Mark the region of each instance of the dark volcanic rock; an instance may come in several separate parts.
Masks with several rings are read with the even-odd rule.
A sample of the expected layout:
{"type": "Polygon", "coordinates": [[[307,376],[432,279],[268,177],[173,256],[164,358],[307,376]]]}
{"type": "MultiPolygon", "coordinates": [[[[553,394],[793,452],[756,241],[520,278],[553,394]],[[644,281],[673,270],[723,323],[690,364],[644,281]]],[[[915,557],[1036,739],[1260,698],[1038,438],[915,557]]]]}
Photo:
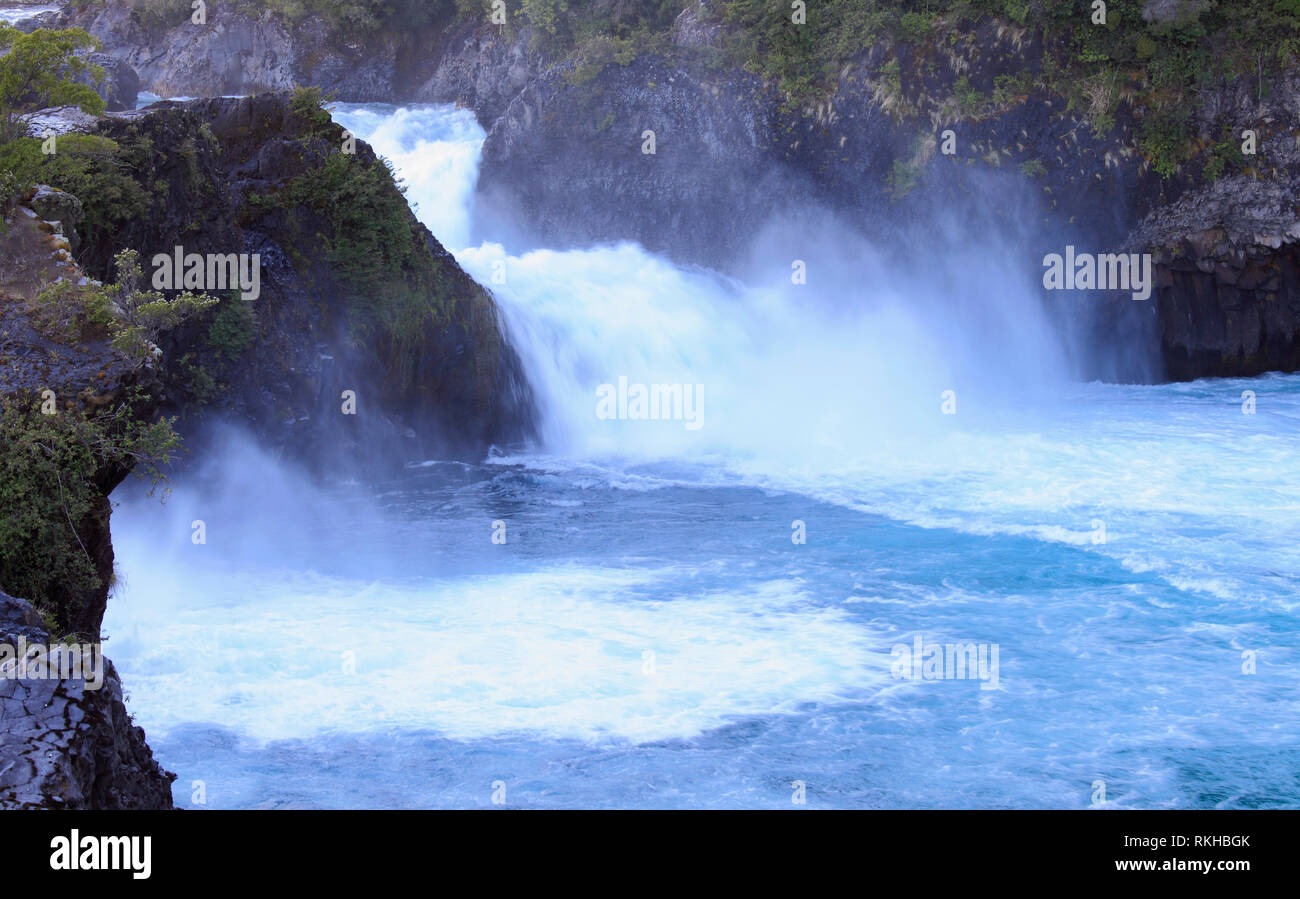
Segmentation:
{"type": "MultiPolygon", "coordinates": [[[[537,52],[529,33],[486,27],[377,35],[362,46],[312,20],[292,36],[272,17],[263,17],[258,37],[273,53],[251,50],[233,36],[254,30],[233,13],[225,15],[225,32],[196,36],[184,25],[142,36],[120,8],[76,14],[115,53],[124,54],[161,93],[232,93],[300,82],[318,84],[348,100],[451,101],[472,107],[488,132],[480,181],[484,210],[547,246],[569,246],[629,239],[685,262],[731,267],[764,222],[813,205],[828,208],[876,241],[915,247],[916,234],[896,224],[961,220],[973,231],[1026,234],[1025,272],[1068,243],[1094,253],[1116,252],[1134,230],[1171,212],[1186,195],[1201,196],[1213,178],[1203,158],[1163,180],[1138,145],[1145,115],[1111,85],[1082,85],[1084,96],[1108,111],[1096,123],[1087,111],[1039,88],[1046,55],[1069,48],[1042,46],[1037,32],[990,20],[951,41],[873,43],[845,65],[832,92],[810,107],[789,108],[781,95],[720,56],[727,27],[693,2],[678,17],[664,46],[624,66],[557,61],[537,52]],[[953,156],[936,149],[949,128],[957,141],[953,156]],[[1025,87],[1007,89],[999,76],[1025,76],[1025,87]],[[655,154],[640,152],[647,129],[655,132],[655,154]]],[[[1161,370],[1140,375],[1119,365],[1096,373],[1106,378],[1188,377],[1294,368],[1295,301],[1283,256],[1269,262],[1255,250],[1256,266],[1238,278],[1234,260],[1207,261],[1198,275],[1161,265],[1161,295],[1149,312],[1100,303],[1089,322],[1069,324],[1072,333],[1153,325],[1163,333],[1161,370]],[[1277,268],[1258,294],[1259,265],[1277,268]]],[[[1258,133],[1261,150],[1245,175],[1292,191],[1300,169],[1297,73],[1284,72],[1264,87],[1247,77],[1202,91],[1190,115],[1197,144],[1206,147],[1248,128],[1258,133]]],[[[1186,237],[1219,227],[1215,205],[1192,201],[1177,213],[1186,237]]],[[[1150,20],[1168,21],[1201,4],[1151,3],[1145,11],[1150,20]]]]}
{"type": "Polygon", "coordinates": [[[63,235],[68,239],[71,251],[75,253],[80,245],[76,230],[85,218],[83,205],[77,197],[64,191],[44,185],[36,185],[34,194],[29,202],[32,209],[43,219],[52,223],[58,223],[63,235]]]}
{"type": "Polygon", "coordinates": [[[130,3],[113,3],[100,5],[90,4],[79,10],[68,8],[60,15],[59,27],[82,27],[102,42],[104,53],[122,60],[139,75],[139,87],[164,96],[209,96],[291,88],[295,83],[292,68],[294,44],[288,32],[269,11],[260,17],[248,16],[210,4],[209,25],[191,24],[188,6],[171,27],[148,29],[139,23],[130,3]]]}
{"type": "Polygon", "coordinates": [[[1157,275],[1156,299],[1166,377],[1182,380],[1211,376],[1253,376],[1266,371],[1300,371],[1300,207],[1300,146],[1294,136],[1300,132],[1300,74],[1291,70],[1274,81],[1266,95],[1245,81],[1228,84],[1206,98],[1196,112],[1203,133],[1227,132],[1237,141],[1246,129],[1256,133],[1257,151],[1243,172],[1209,180],[1152,206],[1127,240],[1132,249],[1152,251],[1157,275]]]}
{"type": "Polygon", "coordinates": [[[269,10],[255,16],[223,5],[209,4],[207,24],[193,24],[187,8],[172,23],[150,22],[147,28],[129,5],[116,3],[66,10],[58,21],[61,27],[82,27],[101,41],[105,52],[123,60],[138,73],[141,87],[164,97],[192,96],[207,97],[287,90],[299,84],[317,85],[344,102],[386,102],[401,94],[408,95],[430,75],[431,42],[440,39],[440,32],[375,34],[363,42],[349,29],[330,29],[320,18],[310,17],[290,28],[269,10]]]}
{"type": "MultiPolygon", "coordinates": [[[[0,667],[0,795],[0,808],[141,809],[172,809],[171,783],[176,777],[159,766],[146,743],[143,729],[133,725],[124,706],[121,683],[110,661],[103,659],[103,683],[96,689],[84,678],[19,677],[13,660],[0,667]]],[[[0,644],[17,648],[19,641],[48,647],[51,637],[30,604],[0,592],[0,644]]]]}
{"type": "Polygon", "coordinates": [[[104,74],[103,79],[97,82],[87,76],[82,79],[95,87],[96,91],[105,102],[107,111],[119,111],[135,108],[140,90],[140,81],[138,75],[130,65],[120,59],[105,53],[91,53],[87,58],[89,62],[100,67],[104,74]]]}
{"type": "MultiPolygon", "coordinates": [[[[122,247],[136,248],[145,261],[182,243],[186,253],[257,253],[261,261],[261,296],[249,305],[255,321],[251,344],[232,355],[213,344],[210,316],[168,335],[163,346],[166,360],[186,362],[171,368],[169,410],[182,414],[182,433],[193,434],[206,418],[217,416],[239,420],[274,447],[319,467],[399,462],[442,455],[481,457],[492,443],[516,442],[531,429],[531,399],[515,353],[504,341],[494,301],[462,269],[412,213],[390,179],[384,201],[425,248],[448,319],[430,314],[398,344],[398,336],[379,332],[361,340],[349,328],[349,315],[357,302],[341,269],[330,261],[329,243],[352,236],[332,234],[329,213],[291,199],[294,181],[321,166],[342,147],[342,130],[328,122],[323,133],[311,135],[291,109],[287,94],[157,105],[146,114],[105,120],[100,132],[116,139],[146,140],[154,150],[147,182],[165,181],[169,185],[158,211],[85,248],[81,256],[94,271],[106,275],[109,259],[122,247]],[[212,396],[203,396],[191,376],[197,366],[217,381],[212,396]],[[357,393],[357,415],[341,415],[342,391],[357,393]]],[[[377,159],[369,146],[358,141],[354,163],[371,166],[377,159]]]]}
{"type": "Polygon", "coordinates": [[[510,38],[493,28],[462,29],[441,38],[437,49],[423,57],[424,66],[410,71],[413,82],[411,86],[395,85],[389,98],[407,96],[418,102],[456,103],[474,110],[481,123],[488,127],[503,114],[513,99],[531,82],[550,67],[550,60],[532,47],[531,32],[527,30],[510,38]],[[431,73],[420,74],[430,63],[436,66],[431,73]]]}
{"type": "Polygon", "coordinates": [[[1209,376],[1248,376],[1271,370],[1300,371],[1300,210],[1295,206],[1300,183],[1290,186],[1260,181],[1245,175],[1225,178],[1154,212],[1130,239],[1135,248],[1152,252],[1157,274],[1156,300],[1161,324],[1161,343],[1169,377],[1180,381],[1209,376]]]}
{"type": "Polygon", "coordinates": [[[485,143],[479,190],[500,215],[522,225],[553,247],[629,239],[683,261],[715,264],[734,257],[772,213],[808,197],[806,179],[778,158],[771,105],[757,80],[742,74],[713,74],[686,70],[650,57],[627,66],[610,65],[593,81],[574,84],[582,77],[571,64],[552,69],[528,85],[495,122],[485,143]]]}

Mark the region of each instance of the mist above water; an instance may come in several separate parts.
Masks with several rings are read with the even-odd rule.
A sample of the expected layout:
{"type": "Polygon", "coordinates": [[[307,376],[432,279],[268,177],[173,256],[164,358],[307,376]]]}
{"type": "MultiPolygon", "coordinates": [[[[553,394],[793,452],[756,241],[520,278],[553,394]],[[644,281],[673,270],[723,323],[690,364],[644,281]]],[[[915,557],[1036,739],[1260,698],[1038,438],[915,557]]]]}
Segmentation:
{"type": "Polygon", "coordinates": [[[372,802],[374,771],[285,762],[295,786],[265,779],[272,752],[235,742],[303,741],[329,758],[333,739],[355,734],[398,749],[393,774],[405,794],[429,795],[427,762],[457,771],[426,803],[473,804],[464,765],[529,783],[528,804],[754,804],[756,796],[789,803],[785,780],[753,785],[792,764],[847,805],[1080,805],[1103,773],[1125,804],[1206,803],[1179,763],[1191,747],[1244,741],[1255,766],[1215,765],[1210,791],[1239,801],[1285,761],[1294,726],[1294,617],[1300,567],[1300,378],[1281,377],[1149,387],[1080,383],[1075,362],[1088,350],[1057,327],[1014,234],[965,234],[959,224],[935,222],[935,255],[876,249],[830,215],[770,223],[732,277],[675,264],[627,242],[560,252],[477,233],[473,201],[483,132],[463,109],[338,106],[335,118],[394,162],[422,221],[493,294],[541,408],[539,444],[477,466],[420,459],[385,482],[310,481],[234,430],[206,449],[162,510],[124,485],[113,534],[125,583],[109,604],[110,648],[159,753],[242,784],[249,801],[313,790],[372,802]],[[890,641],[916,633],[1001,643],[1004,669],[999,690],[912,690],[888,679],[890,641]],[[701,387],[701,423],[600,417],[599,389],[620,382],[701,387]],[[1238,687],[1239,652],[1262,645],[1265,676],[1238,687]],[[390,737],[429,732],[455,745],[413,748],[390,737]],[[791,544],[792,520],[807,521],[809,544],[791,544]],[[1258,414],[1242,415],[1240,395],[1259,392],[1258,414]],[[191,542],[193,521],[206,522],[207,543],[191,542]],[[508,543],[492,543],[495,523],[504,522],[508,543]],[[629,748],[587,755],[586,744],[629,748]],[[791,283],[799,259],[807,283],[791,283]]]}
{"type": "Polygon", "coordinates": [[[995,406],[1014,405],[1068,380],[1067,353],[1019,256],[992,235],[969,235],[938,225],[931,253],[886,257],[830,214],[806,213],[799,222],[773,221],[758,235],[738,278],[676,265],[629,243],[563,251],[464,242],[474,228],[471,205],[483,135],[469,112],[444,108],[388,111],[346,106],[335,117],[396,163],[419,214],[473,276],[494,292],[540,402],[543,453],[577,458],[696,459],[714,456],[769,457],[816,468],[924,447],[952,426],[942,413],[945,402],[973,423],[995,406]],[[703,394],[703,427],[688,430],[671,421],[603,421],[597,418],[597,390],[621,378],[632,384],[693,385],[703,394]]]}

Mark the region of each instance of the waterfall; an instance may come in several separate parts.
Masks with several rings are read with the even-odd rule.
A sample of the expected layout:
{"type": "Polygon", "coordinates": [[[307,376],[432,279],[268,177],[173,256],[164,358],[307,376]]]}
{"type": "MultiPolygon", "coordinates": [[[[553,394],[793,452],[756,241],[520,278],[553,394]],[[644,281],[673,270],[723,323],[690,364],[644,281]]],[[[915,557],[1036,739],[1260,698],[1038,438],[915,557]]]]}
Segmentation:
{"type": "Polygon", "coordinates": [[[473,200],[483,133],[468,111],[443,107],[404,109],[347,106],[334,110],[338,120],[396,164],[417,214],[477,280],[493,290],[541,405],[542,454],[574,460],[693,461],[710,458],[752,463],[769,475],[788,468],[795,453],[810,468],[877,467],[890,458],[926,451],[951,433],[955,409],[968,426],[1064,383],[1069,374],[1064,347],[1045,315],[1031,276],[1012,265],[1010,253],[993,238],[936,240],[937,258],[918,257],[901,266],[827,217],[796,223],[775,222],[754,236],[753,257],[740,278],[677,265],[628,242],[560,252],[542,247],[511,247],[475,231],[473,200]],[[597,405],[602,386],[621,382],[631,385],[692,390],[703,397],[701,422],[684,428],[679,415],[602,415],[597,405]]]}

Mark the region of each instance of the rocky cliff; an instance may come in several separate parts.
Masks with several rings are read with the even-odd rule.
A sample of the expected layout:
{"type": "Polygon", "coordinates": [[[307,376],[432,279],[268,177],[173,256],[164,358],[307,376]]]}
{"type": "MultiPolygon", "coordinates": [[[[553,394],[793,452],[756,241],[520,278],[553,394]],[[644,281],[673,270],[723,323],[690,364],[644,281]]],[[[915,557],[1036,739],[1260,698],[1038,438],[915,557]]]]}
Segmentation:
{"type": "MultiPolygon", "coordinates": [[[[101,684],[83,677],[36,677],[19,668],[17,660],[11,660],[0,668],[0,808],[129,809],[172,809],[171,784],[176,776],[163,770],[154,759],[142,729],[133,725],[124,705],[121,683],[111,662],[105,660],[101,684]]],[[[31,605],[0,592],[0,645],[50,647],[52,637],[31,605]]]]}
{"type": "Polygon", "coordinates": [[[1260,85],[1240,81],[1226,86],[1196,111],[1203,132],[1217,128],[1238,138],[1249,131],[1258,145],[1249,169],[1210,181],[1194,182],[1149,210],[1127,238],[1128,247],[1153,252],[1159,279],[1155,296],[1166,375],[1177,381],[1209,376],[1250,376],[1266,371],[1300,371],[1300,283],[1296,282],[1300,245],[1300,73],[1286,72],[1261,96],[1260,85]]]}
{"type": "Polygon", "coordinates": [[[0,267],[0,409],[5,413],[0,431],[3,519],[0,525],[0,588],[30,593],[63,632],[97,640],[115,563],[109,529],[109,494],[130,474],[135,462],[115,441],[125,430],[156,415],[164,391],[157,362],[128,354],[115,347],[109,330],[78,308],[79,300],[46,291],[46,285],[57,282],[74,287],[89,281],[71,253],[63,221],[45,221],[35,209],[58,210],[65,220],[76,207],[74,198],[44,186],[8,212],[0,244],[4,252],[0,267]],[[53,550],[57,545],[68,547],[72,561],[53,550]]]}
{"type": "MultiPolygon", "coordinates": [[[[786,49],[758,49],[758,65],[739,65],[734,47],[757,37],[740,29],[730,3],[686,1],[669,27],[620,38],[642,4],[599,5],[590,16],[609,18],[607,35],[582,44],[549,39],[518,15],[507,27],[443,12],[416,28],[351,35],[312,17],[290,29],[271,13],[257,20],[230,10],[203,27],[185,23],[144,32],[123,3],[92,5],[74,17],[141,70],[144,84],[163,93],[241,92],[297,83],[318,84],[349,100],[458,102],[473,108],[488,132],[480,184],[487,205],[552,245],[630,238],[683,261],[728,266],[764,221],[810,205],[827,206],[876,239],[898,238],[896,223],[924,220],[942,210],[982,226],[1019,228],[1042,239],[1025,253],[1026,270],[1040,270],[1043,255],[1071,242],[1101,253],[1129,247],[1155,251],[1161,286],[1149,309],[1118,309],[1110,297],[1098,296],[1088,329],[1141,329],[1155,334],[1166,378],[1295,369],[1292,347],[1300,330],[1284,275],[1273,300],[1234,285],[1178,276],[1210,262],[1156,244],[1137,246],[1165,220],[1178,221],[1185,237],[1226,228],[1214,183],[1225,177],[1250,217],[1267,217],[1276,192],[1294,187],[1297,90],[1293,74],[1224,77],[1173,110],[1155,105],[1171,72],[1208,57],[1163,58],[1162,53],[1205,38],[1196,28],[1208,5],[1173,0],[1113,2],[1111,32],[1128,33],[1138,56],[1122,63],[1153,83],[1136,83],[1119,68],[1061,72],[1076,57],[1098,58],[1116,42],[1089,44],[1087,18],[1069,14],[1071,33],[1028,27],[1035,10],[982,14],[971,23],[943,15],[920,28],[916,18],[835,52],[841,64],[821,91],[790,91],[805,73],[788,69],[776,80],[767,61],[786,49]],[[1244,131],[1254,131],[1258,143],[1250,157],[1231,151],[1244,131]],[[655,153],[643,153],[647,132],[654,132],[655,153]]],[[[1256,264],[1282,270],[1288,250],[1252,243],[1256,264]]],[[[888,15],[889,4],[860,4],[888,15]]],[[[1145,377],[1117,369],[1104,376],[1145,377]]],[[[1290,221],[1266,236],[1285,235],[1290,221]]]]}
{"type": "Polygon", "coordinates": [[[1098,293],[1081,327],[1094,347],[1112,346],[1118,328],[1136,345],[1149,333],[1162,363],[1155,371],[1105,357],[1086,376],[1138,380],[1296,371],[1300,324],[1292,276],[1293,228],[1300,227],[1295,201],[1300,92],[1293,74],[1273,82],[1266,97],[1245,81],[1225,81],[1194,110],[1192,129],[1207,145],[1213,136],[1254,131],[1257,155],[1238,158],[1244,170],[1208,171],[1215,160],[1192,162],[1164,178],[1140,145],[1149,112],[1118,101],[1101,130],[1090,113],[1034,82],[1046,63],[1042,46],[1029,31],[988,22],[957,44],[879,45],[867,48],[839,72],[834,90],[817,104],[791,108],[758,76],[718,67],[687,51],[716,34],[679,22],[677,50],[585,72],[576,61],[562,62],[534,78],[490,125],[479,186],[489,204],[554,244],[629,238],[682,260],[726,267],[764,222],[817,206],[923,267],[945,251],[937,239],[918,251],[914,223],[957,220],[968,230],[1024,235],[1022,265],[1029,278],[1041,277],[1043,257],[1071,244],[1094,253],[1152,251],[1158,279],[1153,302],[1140,306],[1098,293]]]}
{"type": "MultiPolygon", "coordinates": [[[[310,91],[233,100],[202,100],[98,120],[50,114],[63,130],[56,154],[41,154],[38,142],[7,148],[23,175],[51,180],[5,202],[0,258],[0,589],[30,598],[32,605],[3,597],[0,645],[6,635],[97,641],[114,573],[109,494],[127,477],[176,460],[173,423],[200,456],[209,422],[236,420],[279,451],[314,468],[349,476],[433,455],[482,457],[491,443],[519,440],[530,428],[531,400],[514,354],[503,340],[494,303],[415,218],[387,168],[364,143],[347,141],[310,91]],[[141,339],[132,337],[136,314],[118,254],[131,249],[146,264],[180,246],[184,255],[258,258],[256,299],[198,283],[213,302],[141,339]]],[[[120,684],[110,666],[103,691],[85,691],[68,681],[0,679],[0,806],[169,807],[168,781],[123,710],[120,684]]],[[[170,300],[183,285],[152,283],[170,300]]]]}
{"type": "Polygon", "coordinates": [[[310,99],[295,108],[293,94],[157,105],[146,114],[107,118],[96,132],[131,150],[122,161],[145,195],[145,211],[104,232],[87,234],[82,257],[93,273],[104,275],[117,247],[136,247],[146,260],[182,245],[185,253],[258,255],[261,267],[260,295],[253,303],[225,297],[212,314],[170,334],[161,346],[170,361],[166,410],[180,415],[183,434],[212,417],[237,418],[272,445],[319,467],[337,463],[352,467],[445,455],[481,456],[490,444],[518,441],[529,431],[531,401],[514,352],[504,341],[492,297],[469,277],[411,212],[387,168],[363,141],[345,149],[345,136],[310,99]],[[343,414],[345,390],[355,395],[355,414],[343,414]]]}
{"type": "MultiPolygon", "coordinates": [[[[362,141],[351,145],[309,93],[161,105],[143,113],[64,124],[94,132],[61,137],[58,154],[33,156],[32,171],[80,194],[42,184],[8,212],[0,277],[0,396],[25,416],[49,394],[49,406],[85,416],[126,405],[132,422],[171,415],[192,449],[200,447],[207,422],[235,420],[274,448],[321,471],[342,466],[349,473],[437,455],[481,457],[491,444],[520,441],[531,428],[531,397],[515,355],[503,338],[494,303],[414,217],[388,169],[362,141]],[[156,255],[172,256],[179,246],[184,255],[257,258],[257,298],[245,301],[235,289],[213,290],[214,306],[155,336],[158,355],[142,359],[118,347],[106,301],[92,288],[113,278],[114,256],[127,248],[149,263],[156,255]],[[95,302],[47,288],[56,282],[74,293],[84,284],[95,302]]],[[[97,489],[73,526],[95,571],[91,590],[67,595],[67,584],[53,586],[63,626],[86,637],[97,635],[112,565],[107,496],[133,468],[134,453],[105,454],[89,477],[97,489]]],[[[28,557],[0,552],[0,586],[14,591],[18,575],[4,570],[4,559],[28,557]]],[[[36,424],[63,420],[37,414],[36,424]]]]}
{"type": "Polygon", "coordinates": [[[112,663],[104,658],[102,683],[87,683],[86,677],[29,677],[16,656],[22,643],[44,647],[69,640],[97,643],[114,570],[109,493],[132,472],[143,445],[133,438],[161,404],[162,382],[155,360],[126,353],[115,347],[102,319],[82,316],[85,309],[72,294],[47,292],[46,284],[94,287],[73,259],[68,235],[81,207],[75,198],[44,185],[6,212],[0,252],[0,588],[29,591],[42,608],[0,593],[0,808],[171,808],[170,775],[154,761],[141,729],[132,725],[123,703],[122,687],[112,663]]]}

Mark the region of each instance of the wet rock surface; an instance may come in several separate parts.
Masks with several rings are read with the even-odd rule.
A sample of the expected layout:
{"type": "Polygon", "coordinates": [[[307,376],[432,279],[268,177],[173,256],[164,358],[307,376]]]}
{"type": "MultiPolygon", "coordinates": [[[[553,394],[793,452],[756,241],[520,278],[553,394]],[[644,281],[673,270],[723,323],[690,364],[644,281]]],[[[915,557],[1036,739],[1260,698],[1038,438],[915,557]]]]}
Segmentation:
{"type": "MultiPolygon", "coordinates": [[[[369,147],[358,143],[355,160],[379,173],[376,214],[414,243],[417,264],[433,273],[441,307],[408,324],[412,347],[398,348],[378,334],[363,342],[346,330],[349,298],[344,276],[319,241],[333,227],[326,208],[257,205],[257,196],[279,190],[340,152],[341,128],[302,122],[285,94],[262,97],[162,105],[148,112],[107,117],[93,126],[99,133],[149,147],[147,161],[149,184],[169,184],[152,213],[110,233],[90,232],[76,260],[62,226],[45,215],[76,221],[79,198],[51,189],[37,189],[11,209],[0,242],[0,402],[50,392],[58,413],[88,413],[129,395],[139,421],[162,411],[190,416],[182,422],[198,448],[208,418],[240,418],[265,443],[312,464],[355,472],[366,462],[388,465],[445,452],[482,457],[490,440],[518,432],[532,411],[515,354],[503,340],[493,298],[467,275],[415,217],[369,147]],[[209,320],[160,336],[162,358],[125,356],[112,345],[108,332],[60,342],[41,329],[34,301],[43,287],[58,279],[85,284],[92,274],[107,279],[113,254],[128,246],[145,258],[173,249],[179,234],[191,252],[256,252],[263,261],[263,290],[245,348],[232,356],[212,341],[209,320]],[[217,400],[199,405],[169,361],[195,358],[210,363],[224,380],[217,400]],[[356,390],[362,412],[348,419],[338,413],[343,389],[356,390]],[[372,459],[364,450],[371,444],[391,449],[396,456],[372,459]]],[[[101,691],[67,679],[0,679],[0,805],[8,807],[169,808],[171,776],[159,768],[123,705],[121,685],[110,664],[101,691]]],[[[131,462],[120,459],[93,472],[94,508],[71,525],[102,586],[66,599],[61,627],[98,641],[113,570],[109,495],[131,472],[131,462]]],[[[4,596],[0,637],[48,643],[50,636],[29,604],[4,596]]]]}
{"type": "Polygon", "coordinates": [[[1169,377],[1180,381],[1209,376],[1248,376],[1271,370],[1300,371],[1300,210],[1295,209],[1296,188],[1239,176],[1225,179],[1158,211],[1133,236],[1134,245],[1150,249],[1156,269],[1161,343],[1169,377]]]}
{"type": "MultiPolygon", "coordinates": [[[[107,277],[112,254],[123,246],[135,247],[146,260],[183,242],[186,253],[246,253],[260,258],[261,296],[252,304],[247,347],[232,353],[213,346],[210,317],[182,327],[163,340],[164,358],[203,368],[218,383],[211,396],[200,397],[187,371],[171,368],[165,412],[181,415],[178,427],[187,438],[199,437],[208,422],[234,419],[268,445],[314,467],[386,465],[441,455],[480,457],[491,444],[518,441],[531,425],[531,397],[514,351],[504,340],[494,302],[416,218],[392,184],[386,197],[422,248],[438,282],[433,287],[451,310],[444,321],[428,313],[412,327],[404,354],[380,333],[363,342],[349,330],[349,317],[355,304],[343,271],[330,260],[325,235],[332,229],[328,213],[288,200],[265,201],[265,197],[287,197],[293,182],[339,155],[343,131],[330,123],[322,134],[309,135],[292,110],[288,93],[159,104],[142,113],[104,119],[98,132],[115,140],[146,139],[160,161],[147,177],[169,183],[166,199],[152,214],[84,249],[81,255],[93,272],[107,277]],[[340,415],[343,390],[358,394],[358,414],[340,415]]],[[[358,141],[354,159],[359,166],[376,162],[373,149],[358,141]]]]}
{"type": "MultiPolygon", "coordinates": [[[[23,677],[13,659],[0,666],[0,808],[141,809],[172,809],[171,784],[176,776],[163,770],[154,759],[143,730],[133,724],[124,706],[121,682],[110,661],[104,659],[103,683],[93,690],[85,678],[23,677]]],[[[51,638],[31,604],[0,592],[0,645],[19,646],[21,642],[49,646],[51,638]]]]}

